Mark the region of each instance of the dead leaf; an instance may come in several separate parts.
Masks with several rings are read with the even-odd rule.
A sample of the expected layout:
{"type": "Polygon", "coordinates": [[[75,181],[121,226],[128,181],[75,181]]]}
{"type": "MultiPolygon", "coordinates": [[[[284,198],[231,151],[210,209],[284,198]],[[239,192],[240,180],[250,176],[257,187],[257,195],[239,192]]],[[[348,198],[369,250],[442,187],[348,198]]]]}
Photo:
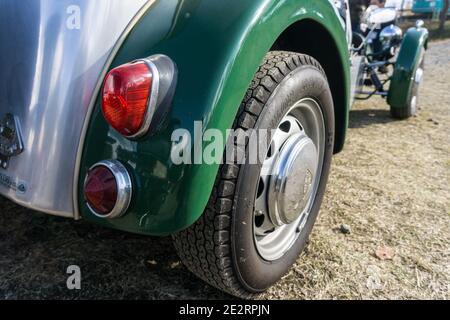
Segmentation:
{"type": "Polygon", "coordinates": [[[154,265],[152,266],[157,265],[157,262],[154,260],[149,260],[146,262],[150,265],[154,265]]]}
{"type": "Polygon", "coordinates": [[[390,247],[386,246],[381,246],[383,247],[379,247],[375,252],[376,257],[380,259],[381,260],[392,260],[395,254],[394,249],[390,247]]]}
{"type": "Polygon", "coordinates": [[[174,262],[170,263],[170,268],[173,269],[177,268],[181,266],[181,262],[177,261],[178,262],[174,262]]]}

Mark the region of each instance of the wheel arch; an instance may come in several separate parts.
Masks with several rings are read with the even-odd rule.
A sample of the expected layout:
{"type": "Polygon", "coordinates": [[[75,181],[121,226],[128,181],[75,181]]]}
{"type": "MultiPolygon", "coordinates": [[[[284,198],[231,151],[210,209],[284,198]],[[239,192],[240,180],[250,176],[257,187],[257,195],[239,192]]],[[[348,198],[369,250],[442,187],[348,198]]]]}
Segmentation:
{"type": "Polygon", "coordinates": [[[340,152],[344,145],[348,119],[348,90],[346,82],[346,70],[347,66],[341,57],[335,40],[325,26],[312,19],[302,19],[289,26],[277,39],[270,50],[277,50],[290,51],[310,55],[319,61],[327,76],[332,93],[335,109],[335,145],[334,149],[335,153],[340,152]]]}

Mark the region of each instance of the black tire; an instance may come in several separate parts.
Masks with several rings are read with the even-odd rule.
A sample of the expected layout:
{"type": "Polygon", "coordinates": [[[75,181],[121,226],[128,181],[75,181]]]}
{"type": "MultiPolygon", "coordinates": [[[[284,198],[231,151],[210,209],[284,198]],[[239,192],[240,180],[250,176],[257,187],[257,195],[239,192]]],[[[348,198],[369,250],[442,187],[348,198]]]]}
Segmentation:
{"type": "MultiPolygon", "coordinates": [[[[407,104],[403,107],[393,107],[391,106],[390,110],[391,116],[395,119],[404,120],[416,115],[418,110],[419,102],[419,95],[420,83],[418,83],[413,80],[413,84],[412,88],[407,104]],[[415,98],[415,103],[414,101],[415,98]]],[[[425,59],[423,55],[419,64],[419,68],[423,68],[421,69],[424,70],[425,64],[425,59]]]]}
{"type": "Polygon", "coordinates": [[[213,286],[233,295],[243,298],[251,298],[267,289],[279,280],[292,267],[306,244],[318,214],[325,190],[330,168],[334,142],[334,107],[331,93],[325,73],[318,62],[311,57],[294,53],[276,51],[268,54],[256,75],[241,105],[234,127],[246,130],[254,128],[275,128],[292,104],[306,97],[313,98],[319,103],[325,121],[326,140],[320,181],[312,209],[303,231],[287,253],[278,260],[269,262],[262,259],[256,250],[253,235],[253,201],[257,188],[261,166],[245,164],[242,165],[226,164],[221,166],[208,206],[202,216],[193,226],[173,236],[175,247],[181,259],[190,271],[213,286]]]}

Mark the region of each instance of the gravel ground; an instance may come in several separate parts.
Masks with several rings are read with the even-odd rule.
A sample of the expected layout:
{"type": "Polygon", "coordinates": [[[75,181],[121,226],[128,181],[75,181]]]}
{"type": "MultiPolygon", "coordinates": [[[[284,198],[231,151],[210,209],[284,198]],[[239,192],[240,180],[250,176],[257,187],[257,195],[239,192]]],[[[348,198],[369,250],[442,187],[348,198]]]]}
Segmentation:
{"type": "MultiPolygon", "coordinates": [[[[345,151],[335,157],[327,194],[320,217],[311,238],[311,242],[290,273],[263,297],[270,299],[361,299],[450,299],[450,130],[447,124],[450,119],[450,41],[432,43],[427,58],[427,68],[422,94],[420,115],[407,121],[393,121],[383,100],[376,98],[356,105],[351,113],[350,127],[345,151]]],[[[76,222],[35,213],[0,198],[0,299],[53,299],[57,298],[122,299],[230,298],[217,290],[208,286],[193,276],[182,266],[173,249],[170,238],[152,238],[126,234],[83,222],[76,222]],[[79,265],[82,271],[82,290],[71,291],[66,288],[66,268],[70,265],[79,265]]]]}

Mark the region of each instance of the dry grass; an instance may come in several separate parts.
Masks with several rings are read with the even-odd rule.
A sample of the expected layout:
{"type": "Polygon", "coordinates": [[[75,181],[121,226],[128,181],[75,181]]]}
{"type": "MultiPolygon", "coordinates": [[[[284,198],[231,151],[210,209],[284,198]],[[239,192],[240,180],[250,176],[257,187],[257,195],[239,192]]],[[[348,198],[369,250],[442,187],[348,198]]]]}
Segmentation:
{"type": "MultiPolygon", "coordinates": [[[[432,43],[428,56],[425,84],[422,90],[422,109],[418,117],[405,121],[392,121],[385,102],[378,98],[356,105],[350,116],[350,127],[345,151],[335,157],[328,190],[321,214],[308,247],[291,272],[264,297],[272,299],[396,299],[450,299],[450,128],[450,41],[432,43]],[[395,253],[391,260],[380,260],[374,254],[379,247],[391,247],[395,253]],[[342,223],[351,227],[351,234],[342,234],[338,229],[342,223]]],[[[0,199],[0,298],[140,298],[144,299],[207,298],[228,298],[220,292],[208,286],[190,274],[180,263],[168,239],[151,238],[126,234],[81,222],[75,222],[34,213],[19,207],[4,199],[0,199]],[[75,292],[66,289],[66,267],[75,263],[82,268],[82,290],[75,292]]]]}
{"type": "Polygon", "coordinates": [[[350,115],[350,128],[345,151],[335,157],[327,194],[319,220],[311,239],[311,244],[294,269],[281,283],[268,294],[268,298],[346,299],[350,298],[415,299],[450,299],[450,130],[448,126],[450,119],[450,41],[432,43],[427,59],[427,68],[425,82],[422,90],[420,115],[407,121],[392,121],[389,115],[389,109],[383,100],[377,98],[355,105],[350,115]],[[374,255],[378,247],[391,247],[396,252],[392,260],[382,261],[374,255]],[[338,231],[340,224],[348,224],[352,230],[351,234],[345,235],[338,231]]]}

